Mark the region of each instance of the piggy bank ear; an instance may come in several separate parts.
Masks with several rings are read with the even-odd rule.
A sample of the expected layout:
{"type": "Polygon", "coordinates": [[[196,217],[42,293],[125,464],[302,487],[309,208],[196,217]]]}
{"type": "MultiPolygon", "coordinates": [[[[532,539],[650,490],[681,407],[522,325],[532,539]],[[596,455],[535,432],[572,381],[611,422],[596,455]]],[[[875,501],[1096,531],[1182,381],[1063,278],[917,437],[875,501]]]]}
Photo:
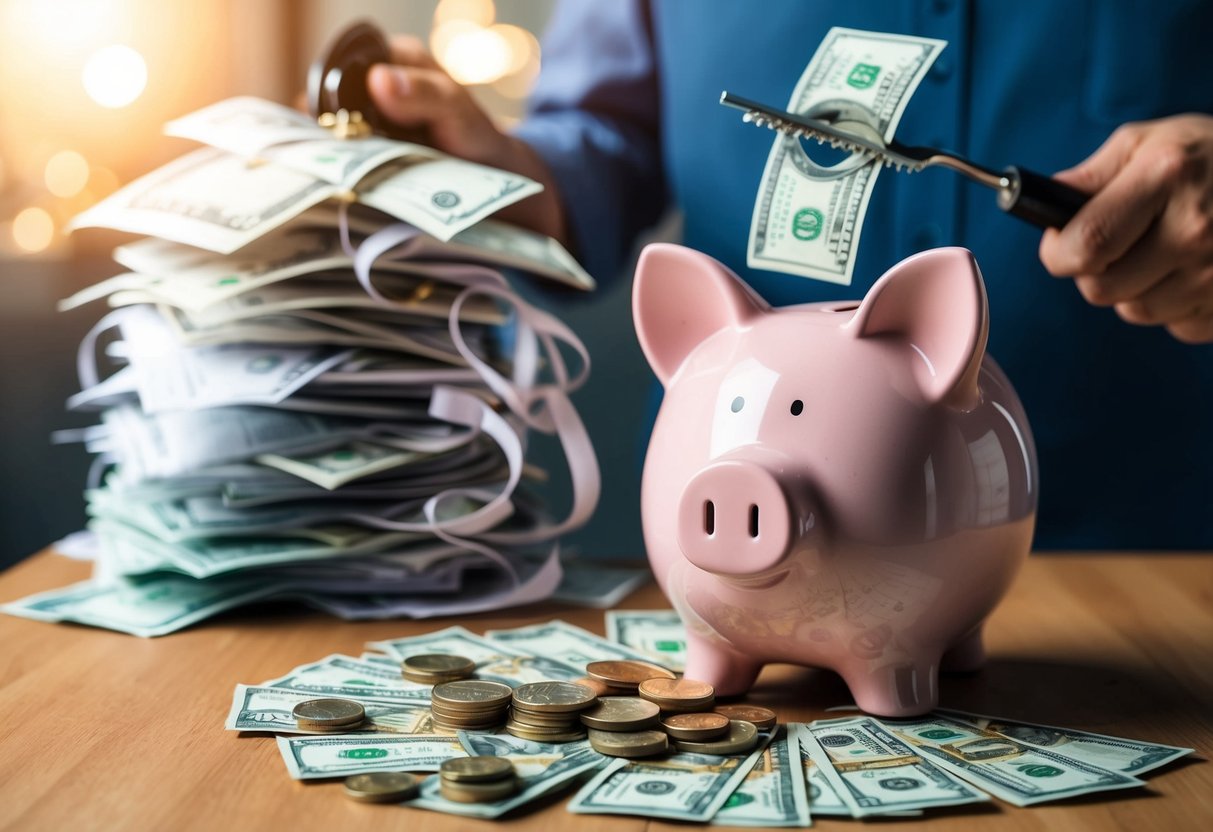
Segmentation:
{"type": "Polygon", "coordinates": [[[893,267],[874,284],[847,327],[859,338],[896,339],[907,343],[914,378],[928,401],[944,403],[967,410],[978,402],[977,378],[986,347],[988,331],[988,311],[984,285],[976,262],[968,249],[953,247],[930,250],[910,257],[893,267]]]}
{"type": "Polygon", "coordinates": [[[679,245],[657,243],[645,247],[639,259],[633,289],[633,317],[641,347],[650,365],[663,384],[667,384],[692,350],[705,339],[725,327],[743,327],[753,318],[769,309],[768,305],[724,265],[704,254],[679,245]]]}

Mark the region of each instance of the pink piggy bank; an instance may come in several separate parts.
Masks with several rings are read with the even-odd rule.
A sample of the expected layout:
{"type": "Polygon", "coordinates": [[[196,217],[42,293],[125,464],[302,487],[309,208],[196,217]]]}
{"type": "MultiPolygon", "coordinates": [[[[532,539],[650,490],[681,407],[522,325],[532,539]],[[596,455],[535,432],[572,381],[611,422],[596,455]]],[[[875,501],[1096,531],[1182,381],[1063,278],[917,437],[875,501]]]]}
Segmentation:
{"type": "Polygon", "coordinates": [[[975,670],[984,660],[981,624],[1006,591],[1030,548],[1038,496],[1035,448],[1022,406],[1004,373],[985,353],[989,320],[984,285],[971,252],[957,247],[931,250],[906,259],[878,280],[862,302],[810,304],[773,309],[721,263],[688,248],[658,243],[644,249],[632,291],[634,318],[642,350],[666,390],[645,460],[641,498],[645,542],[655,575],[687,627],[687,677],[707,681],[723,696],[746,692],[765,663],[786,662],[832,669],[844,678],[860,708],[884,716],[916,716],[937,706],[939,669],[975,670]]]}

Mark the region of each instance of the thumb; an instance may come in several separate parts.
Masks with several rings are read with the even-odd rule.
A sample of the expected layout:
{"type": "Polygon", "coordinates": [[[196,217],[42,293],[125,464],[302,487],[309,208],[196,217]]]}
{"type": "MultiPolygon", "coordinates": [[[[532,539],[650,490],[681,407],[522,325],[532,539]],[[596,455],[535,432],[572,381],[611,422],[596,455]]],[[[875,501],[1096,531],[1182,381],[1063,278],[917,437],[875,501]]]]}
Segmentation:
{"type": "Polygon", "coordinates": [[[1125,125],[1113,132],[1105,142],[1085,160],[1070,168],[1059,172],[1054,175],[1058,180],[1088,194],[1094,194],[1100,191],[1121,171],[1140,143],[1141,133],[1136,125],[1125,125]]]}
{"type": "Polygon", "coordinates": [[[367,75],[367,88],[376,109],[393,121],[399,121],[407,107],[406,101],[413,91],[407,72],[401,67],[384,64],[376,64],[371,67],[367,75]]]}

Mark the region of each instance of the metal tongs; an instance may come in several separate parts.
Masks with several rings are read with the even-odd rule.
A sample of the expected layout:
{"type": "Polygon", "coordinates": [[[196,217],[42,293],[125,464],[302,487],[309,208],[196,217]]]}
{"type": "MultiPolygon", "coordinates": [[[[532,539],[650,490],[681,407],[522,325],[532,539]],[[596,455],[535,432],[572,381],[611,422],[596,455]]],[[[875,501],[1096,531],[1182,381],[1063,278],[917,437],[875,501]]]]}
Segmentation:
{"type": "Polygon", "coordinates": [[[885,142],[876,137],[865,137],[822,120],[810,118],[759,103],[724,91],[719,103],[744,111],[743,121],[769,128],[797,138],[813,138],[856,153],[869,155],[877,162],[904,172],[917,172],[928,166],[946,167],[997,191],[997,204],[1001,209],[1041,228],[1063,227],[1088,199],[1088,195],[1050,177],[1021,167],[1011,166],[999,171],[982,166],[956,153],[931,147],[907,146],[895,140],[885,142]]]}

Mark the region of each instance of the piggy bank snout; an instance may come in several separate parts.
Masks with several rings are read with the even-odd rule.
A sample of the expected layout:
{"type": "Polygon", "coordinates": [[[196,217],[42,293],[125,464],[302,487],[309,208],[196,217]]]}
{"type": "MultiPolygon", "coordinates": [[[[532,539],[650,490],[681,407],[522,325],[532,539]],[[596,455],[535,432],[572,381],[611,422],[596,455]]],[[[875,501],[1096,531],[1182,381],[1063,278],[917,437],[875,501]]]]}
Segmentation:
{"type": "Polygon", "coordinates": [[[687,484],[680,499],[677,526],[678,542],[685,557],[697,567],[716,574],[741,576],[759,573],[777,566],[791,547],[794,522],[787,493],[772,473],[757,464],[739,460],[727,460],[710,465],[696,473],[687,484]]]}

